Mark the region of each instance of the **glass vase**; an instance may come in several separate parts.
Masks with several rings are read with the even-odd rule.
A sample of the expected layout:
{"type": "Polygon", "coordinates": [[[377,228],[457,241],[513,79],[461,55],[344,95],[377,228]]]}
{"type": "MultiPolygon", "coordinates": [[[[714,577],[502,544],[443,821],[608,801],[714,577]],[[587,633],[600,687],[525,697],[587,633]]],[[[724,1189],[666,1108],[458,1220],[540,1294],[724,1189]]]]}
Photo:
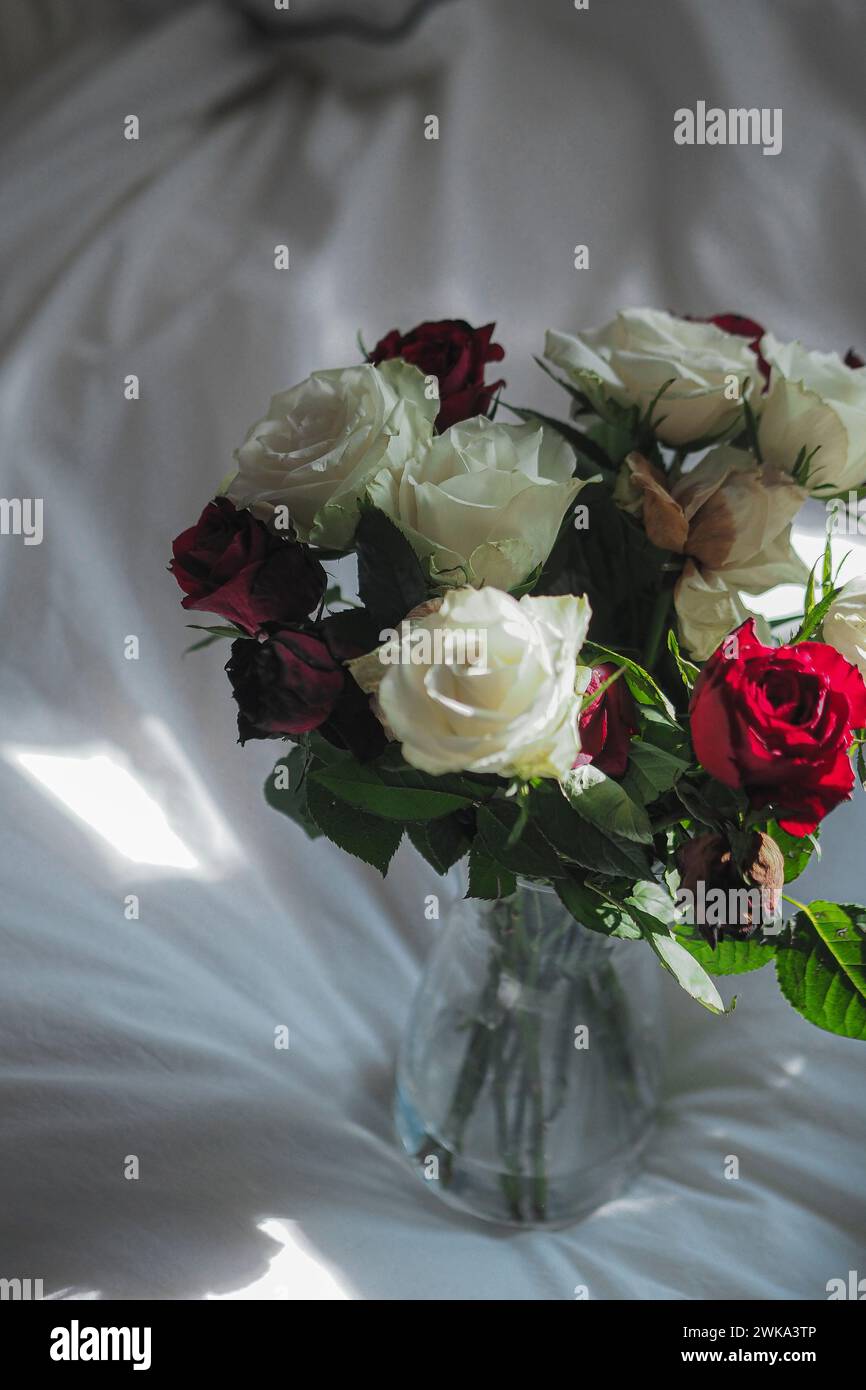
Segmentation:
{"type": "Polygon", "coordinates": [[[395,1115],[399,1137],[429,1189],[454,1206],[483,1219],[526,1227],[566,1225],[577,1221],[622,1191],[636,1173],[653,1124],[660,1069],[658,1028],[646,986],[630,968],[643,953],[638,943],[613,941],[576,923],[549,886],[523,883],[512,897],[491,902],[461,900],[449,915],[417,993],[398,1061],[395,1115]]]}

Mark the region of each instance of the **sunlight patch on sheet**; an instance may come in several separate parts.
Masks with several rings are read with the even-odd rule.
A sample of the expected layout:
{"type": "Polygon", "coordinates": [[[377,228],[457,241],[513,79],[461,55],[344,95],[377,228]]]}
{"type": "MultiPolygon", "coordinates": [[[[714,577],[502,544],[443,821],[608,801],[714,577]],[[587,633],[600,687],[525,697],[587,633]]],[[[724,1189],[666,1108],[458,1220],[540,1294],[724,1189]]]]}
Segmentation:
{"type": "Polygon", "coordinates": [[[17,749],[6,746],[2,751],[7,760],[25,771],[42,789],[47,791],[112,846],[120,855],[137,864],[160,866],[190,872],[199,870],[198,860],[169,825],[165,812],[134,776],[116,759],[102,752],[84,756],[17,749]]]}
{"type": "Polygon", "coordinates": [[[258,1224],[258,1229],[278,1243],[282,1248],[274,1257],[266,1273],[262,1278],[243,1288],[226,1294],[208,1294],[207,1298],[213,1300],[286,1300],[345,1301],[353,1296],[345,1290],[299,1231],[297,1223],[268,1218],[258,1224]]]}

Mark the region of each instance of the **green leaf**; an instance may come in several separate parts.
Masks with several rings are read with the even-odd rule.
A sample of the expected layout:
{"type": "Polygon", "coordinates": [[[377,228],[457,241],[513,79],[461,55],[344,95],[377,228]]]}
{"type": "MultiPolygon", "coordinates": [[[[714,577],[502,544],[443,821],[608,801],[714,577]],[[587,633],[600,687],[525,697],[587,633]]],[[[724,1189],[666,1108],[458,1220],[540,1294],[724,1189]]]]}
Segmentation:
{"type": "Polygon", "coordinates": [[[795,1009],[812,1023],[832,1033],[859,1040],[866,1040],[866,908],[860,905],[843,905],[818,900],[795,916],[788,943],[780,940],[776,955],[777,978],[782,992],[795,1009]]]}
{"type": "Polygon", "coordinates": [[[329,789],[310,776],[307,794],[308,811],[322,832],[340,848],[378,869],[383,877],[402,837],[403,829],[401,825],[372,816],[363,814],[333,794],[329,789]]]}
{"type": "Polygon", "coordinates": [[[785,862],[785,883],[791,882],[797,879],[807,866],[814,851],[821,855],[816,832],[808,836],[796,837],[783,830],[775,820],[766,825],[766,832],[775,842],[782,851],[785,862]]]}
{"type": "Polygon", "coordinates": [[[347,758],[329,768],[317,770],[311,778],[341,800],[353,806],[389,820],[404,821],[424,821],[444,816],[472,805],[469,799],[449,792],[386,784],[372,765],[359,763],[347,758]]]}
{"type": "Polygon", "coordinates": [[[421,564],[410,543],[389,517],[371,505],[362,505],[355,540],[358,557],[358,586],[360,598],[379,628],[396,628],[411,610],[427,598],[427,584],[421,564]]]}
{"type": "Polygon", "coordinates": [[[619,467],[626,455],[635,448],[635,439],[633,430],[622,425],[599,420],[587,430],[588,436],[592,439],[604,450],[614,467],[619,467]]]}
{"type": "Polygon", "coordinates": [[[501,779],[491,774],[450,773],[435,775],[423,772],[405,761],[400,744],[393,741],[371,765],[387,786],[423,789],[453,794],[470,802],[487,800],[498,792],[503,791],[508,784],[501,779]]]}
{"type": "Polygon", "coordinates": [[[507,897],[516,891],[516,876],[502,867],[477,843],[472,846],[469,856],[469,885],[466,897],[490,900],[507,897]]]}
{"type": "Polygon", "coordinates": [[[706,779],[700,785],[684,777],[675,784],[675,793],[692,818],[713,829],[723,831],[732,824],[736,825],[747,804],[745,794],[735,789],[729,788],[712,779],[706,779]]]}
{"type": "Polygon", "coordinates": [[[650,917],[667,928],[673,926],[675,919],[675,900],[666,886],[652,879],[636,882],[624,900],[625,906],[650,917]]]}
{"type": "Polygon", "coordinates": [[[468,852],[472,842],[461,817],[456,813],[439,819],[406,825],[406,830],[410,840],[421,855],[438,873],[443,875],[468,852]]]}
{"type": "Polygon", "coordinates": [[[686,690],[690,693],[700,672],[698,667],[681,655],[678,640],[675,632],[672,627],[668,632],[667,646],[674,658],[676,665],[686,690]]]}
{"type": "Polygon", "coordinates": [[[227,638],[233,640],[240,638],[249,640],[253,640],[248,633],[233,625],[204,625],[192,623],[186,624],[188,628],[205,632],[215,637],[227,638]]]}
{"type": "Polygon", "coordinates": [[[305,746],[297,745],[285,756],[279,759],[264,785],[265,800],[269,806],[287,816],[304,829],[311,840],[318,837],[323,833],[309,814],[307,804],[307,776],[312,759],[305,746]]]}
{"type": "Polygon", "coordinates": [[[631,841],[605,833],[576,813],[558,786],[538,788],[528,799],[530,815],[548,842],[563,859],[578,864],[592,872],[611,877],[621,877],[631,881],[648,877],[649,856],[643,847],[631,841]]]}
{"type": "Polygon", "coordinates": [[[572,410],[576,413],[594,413],[594,407],[586,395],[566,379],[559,376],[549,367],[541,357],[533,354],[533,359],[546,375],[570,395],[574,403],[572,410]]]}
{"type": "Polygon", "coordinates": [[[622,938],[639,939],[643,933],[624,908],[575,878],[571,877],[555,881],[554,887],[563,904],[577,922],[591,930],[597,931],[605,935],[622,938]]]}
{"type": "Polygon", "coordinates": [[[712,980],[698,960],[673,937],[662,932],[651,931],[646,934],[650,944],[664,968],[672,974],[691,997],[715,1014],[725,1013],[725,1006],[712,980]]]}
{"type": "Polygon", "coordinates": [[[616,651],[636,655],[644,639],[658,591],[662,552],[652,545],[639,522],[620,510],[614,502],[608,484],[586,483],[577,502],[587,508],[587,526],[578,530],[568,517],[544,566],[536,592],[543,594],[586,594],[592,606],[592,637],[616,651]]]}
{"type": "Polygon", "coordinates": [[[672,788],[690,765],[685,760],[641,739],[633,738],[630,745],[628,769],[620,784],[632,800],[647,805],[672,788]]]}
{"type": "Polygon", "coordinates": [[[531,878],[554,879],[564,874],[564,869],[549,843],[534,824],[529,822],[523,826],[519,839],[513,845],[509,842],[523,815],[523,809],[512,799],[495,799],[479,807],[477,814],[478,831],[486,851],[502,866],[516,874],[531,878]]]}
{"type": "Polygon", "coordinates": [[[209,635],[204,638],[190,645],[183,650],[182,654],[183,656],[206,648],[220,640],[219,635],[209,635]]]}
{"type": "Polygon", "coordinates": [[[624,667],[626,681],[633,696],[640,705],[657,707],[664,711],[670,721],[675,723],[675,711],[670,701],[649,673],[633,660],[595,642],[586,642],[582,651],[588,654],[624,667]]]}
{"type": "Polygon", "coordinates": [[[642,804],[632,798],[621,784],[591,765],[572,770],[561,786],[571,806],[581,817],[613,835],[644,844],[652,843],[652,833],[649,818],[642,804]]]}
{"type": "Polygon", "coordinates": [[[824,593],[820,601],[812,607],[805,617],[799,629],[791,640],[791,645],[807,640],[816,632],[822,623],[832,603],[841,591],[837,588],[832,588],[824,593]]]}
{"type": "Polygon", "coordinates": [[[702,938],[686,936],[684,930],[679,930],[676,935],[680,943],[702,966],[706,971],[713,975],[741,974],[760,969],[771,961],[777,952],[775,942],[757,936],[749,939],[722,939],[714,949],[702,938]]]}
{"type": "Polygon", "coordinates": [[[183,655],[204,649],[220,639],[245,639],[252,640],[249,634],[232,625],[204,625],[191,623],[193,624],[186,624],[187,628],[206,632],[207,636],[184,649],[183,655]]]}

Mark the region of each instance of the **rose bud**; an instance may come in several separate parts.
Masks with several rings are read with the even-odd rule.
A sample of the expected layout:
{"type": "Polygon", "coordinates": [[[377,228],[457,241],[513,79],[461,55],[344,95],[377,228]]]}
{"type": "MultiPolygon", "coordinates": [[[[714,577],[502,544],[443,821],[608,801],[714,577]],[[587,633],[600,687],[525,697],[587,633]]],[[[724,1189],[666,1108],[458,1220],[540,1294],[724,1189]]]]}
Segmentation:
{"type": "Polygon", "coordinates": [[[866,726],[866,686],[859,671],[829,644],[811,641],[775,648],[764,646],[757,637],[751,617],[726,639],[705,664],[695,684],[690,704],[692,742],[698,759],[711,775],[728,787],[745,789],[754,808],[773,807],[781,827],[794,836],[807,836],[838,803],[851,797],[855,779],[849,756],[854,730],[866,726]]]}
{"type": "MultiPolygon", "coordinates": [[[[608,776],[618,778],[626,773],[631,737],[638,732],[637,714],[634,702],[623,677],[619,677],[613,683],[582,710],[578,723],[581,751],[572,766],[577,767],[591,763],[608,776]]],[[[590,695],[615,674],[618,668],[612,663],[602,663],[592,668],[584,695],[590,695]]]]}
{"type": "Polygon", "coordinates": [[[238,722],[239,743],[255,738],[268,738],[305,733],[317,728],[330,716],[343,692],[346,676],[341,666],[332,656],[326,643],[314,634],[278,626],[264,640],[238,639],[233,643],[231,656],[225,668],[239,709],[238,722]]]}
{"type": "Polygon", "coordinates": [[[219,497],[206,506],[197,523],[179,535],[173,543],[173,558],[169,567],[186,595],[181,604],[187,610],[204,610],[218,615],[253,635],[266,623],[301,621],[318,605],[326,588],[326,572],[307,548],[293,539],[277,537],[248,510],[238,510],[226,497],[219,497]]]}
{"type": "MultiPolygon", "coordinates": [[[[722,921],[696,923],[702,935],[713,948],[726,935],[747,938],[763,923],[774,920],[779,908],[785,873],[784,857],[778,845],[765,833],[756,831],[750,838],[743,873],[739,869],[727,838],[720,834],[708,833],[691,839],[677,851],[677,863],[681,877],[680,889],[692,894],[692,902],[706,904],[711,890],[721,890],[725,895],[726,906],[722,921]],[[755,912],[754,895],[750,890],[760,889],[760,910],[755,912]]],[[[716,910],[711,902],[710,907],[715,918],[716,910]]]]}
{"type": "Polygon", "coordinates": [[[368,361],[376,365],[383,361],[398,357],[414,365],[426,376],[434,376],[438,379],[440,406],[435,425],[440,432],[457,422],[487,413],[496,390],[505,384],[502,379],[487,385],[484,380],[485,364],[502,360],[505,349],[490,341],[496,324],[492,323],[476,329],[461,319],[423,323],[404,336],[396,328],[382,338],[369,355],[368,361]]]}

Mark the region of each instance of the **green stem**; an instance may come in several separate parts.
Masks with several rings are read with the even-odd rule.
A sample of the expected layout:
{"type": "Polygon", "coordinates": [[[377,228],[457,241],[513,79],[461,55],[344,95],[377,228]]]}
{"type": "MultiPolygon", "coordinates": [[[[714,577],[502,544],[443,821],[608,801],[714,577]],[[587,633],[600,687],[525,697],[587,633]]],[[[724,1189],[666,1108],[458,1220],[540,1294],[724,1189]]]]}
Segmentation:
{"type": "Polygon", "coordinates": [[[652,673],[658,658],[662,640],[673,600],[673,588],[665,584],[657,596],[650,619],[648,633],[643,655],[643,665],[648,672],[652,673]]]}
{"type": "MultiPolygon", "coordinates": [[[[518,1024],[524,1036],[532,1113],[531,1135],[532,1177],[532,1206],[535,1217],[542,1220],[546,1214],[547,1198],[547,1180],[545,1160],[545,1127],[543,1079],[540,1050],[540,1021],[537,1014],[528,1009],[519,1008],[518,1013],[518,1024]]],[[[530,944],[531,954],[527,982],[527,989],[536,990],[544,942],[544,926],[542,905],[537,894],[533,898],[536,920],[536,935],[530,944]]]]}
{"type": "Polygon", "coordinates": [[[795,907],[806,916],[820,937],[821,934],[820,929],[816,920],[809,906],[808,906],[788,895],[783,893],[781,895],[782,899],[795,907]]]}

